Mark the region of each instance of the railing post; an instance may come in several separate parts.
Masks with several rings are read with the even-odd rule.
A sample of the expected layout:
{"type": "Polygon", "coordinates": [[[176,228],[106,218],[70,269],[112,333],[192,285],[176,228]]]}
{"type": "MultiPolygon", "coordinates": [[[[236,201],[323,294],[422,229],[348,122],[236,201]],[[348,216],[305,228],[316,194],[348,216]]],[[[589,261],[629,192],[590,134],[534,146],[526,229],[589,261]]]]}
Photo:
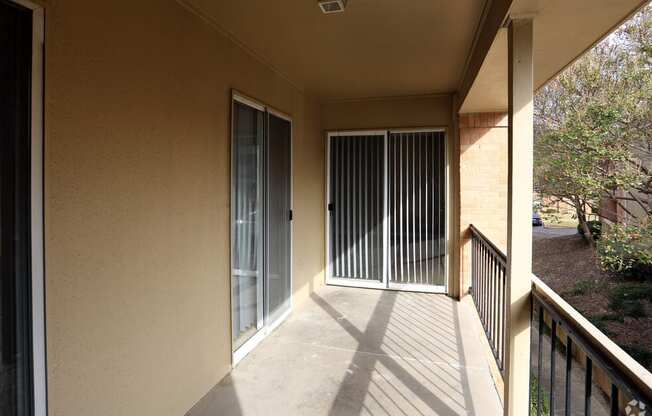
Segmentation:
{"type": "Polygon", "coordinates": [[[531,226],[533,179],[533,24],[532,18],[513,19],[509,24],[508,47],[508,86],[509,118],[508,141],[508,225],[507,242],[506,359],[504,375],[504,416],[518,416],[527,415],[529,410],[530,356],[530,318],[532,255],[532,230],[531,226]]]}

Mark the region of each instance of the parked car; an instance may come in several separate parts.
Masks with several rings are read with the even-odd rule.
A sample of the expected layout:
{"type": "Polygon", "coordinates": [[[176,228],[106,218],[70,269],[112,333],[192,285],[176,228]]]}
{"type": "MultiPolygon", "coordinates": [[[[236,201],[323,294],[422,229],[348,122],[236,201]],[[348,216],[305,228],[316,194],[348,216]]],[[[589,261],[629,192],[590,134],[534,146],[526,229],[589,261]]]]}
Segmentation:
{"type": "Polygon", "coordinates": [[[532,218],[532,225],[535,226],[543,226],[544,224],[540,214],[536,213],[533,213],[532,218]]]}

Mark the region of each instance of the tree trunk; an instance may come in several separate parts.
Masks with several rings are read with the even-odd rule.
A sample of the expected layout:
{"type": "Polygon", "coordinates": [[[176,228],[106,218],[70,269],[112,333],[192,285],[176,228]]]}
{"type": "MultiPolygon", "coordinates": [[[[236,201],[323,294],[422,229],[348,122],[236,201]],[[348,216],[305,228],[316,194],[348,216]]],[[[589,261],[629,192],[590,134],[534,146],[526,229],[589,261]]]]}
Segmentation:
{"type": "Polygon", "coordinates": [[[594,248],[595,246],[595,242],[590,228],[587,223],[586,215],[585,210],[582,209],[582,203],[577,200],[575,206],[578,219],[580,227],[584,232],[584,237],[591,247],[594,248]]]}

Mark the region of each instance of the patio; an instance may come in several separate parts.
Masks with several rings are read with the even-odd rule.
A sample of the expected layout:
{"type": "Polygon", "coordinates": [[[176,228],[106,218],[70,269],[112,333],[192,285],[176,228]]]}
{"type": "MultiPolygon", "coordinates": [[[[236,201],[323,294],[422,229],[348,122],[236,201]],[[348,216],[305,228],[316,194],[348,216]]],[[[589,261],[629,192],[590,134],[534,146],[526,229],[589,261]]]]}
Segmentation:
{"type": "Polygon", "coordinates": [[[315,291],[311,297],[297,308],[290,318],[249,355],[189,412],[189,416],[282,414],[287,415],[495,415],[502,414],[502,406],[490,372],[487,342],[469,298],[459,303],[444,295],[347,288],[328,286],[315,291]]]}

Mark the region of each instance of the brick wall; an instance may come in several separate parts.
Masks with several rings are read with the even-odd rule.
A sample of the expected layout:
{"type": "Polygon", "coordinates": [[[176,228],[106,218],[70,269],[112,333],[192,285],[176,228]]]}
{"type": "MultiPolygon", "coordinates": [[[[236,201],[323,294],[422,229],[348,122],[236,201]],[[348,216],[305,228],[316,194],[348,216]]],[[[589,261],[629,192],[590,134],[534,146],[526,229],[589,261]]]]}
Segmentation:
{"type": "Polygon", "coordinates": [[[470,282],[470,268],[471,248],[469,225],[472,224],[504,251],[506,250],[507,218],[508,120],[507,115],[502,113],[475,113],[459,115],[460,157],[460,199],[461,210],[460,214],[461,240],[461,259],[462,295],[467,292],[470,282]]]}

